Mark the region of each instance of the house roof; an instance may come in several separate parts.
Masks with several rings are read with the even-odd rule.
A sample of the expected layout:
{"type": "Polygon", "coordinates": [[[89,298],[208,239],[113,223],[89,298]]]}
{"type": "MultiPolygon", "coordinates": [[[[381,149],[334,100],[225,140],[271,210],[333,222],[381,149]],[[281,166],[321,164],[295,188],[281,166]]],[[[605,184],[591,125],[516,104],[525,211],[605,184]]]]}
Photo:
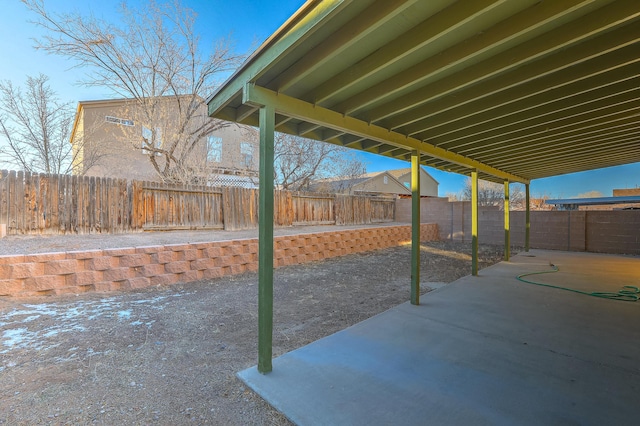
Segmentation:
{"type": "Polygon", "coordinates": [[[601,197],[585,198],[563,199],[548,199],[544,201],[547,204],[569,206],[598,205],[625,204],[640,203],[640,196],[623,196],[619,197],[601,197]]]}
{"type": "MultiPolygon", "coordinates": [[[[398,179],[407,174],[411,173],[411,168],[401,168],[403,169],[398,169],[390,170],[386,171],[390,174],[395,178],[398,179]]],[[[425,174],[430,177],[433,181],[439,184],[440,183],[423,168],[420,168],[421,172],[425,174]]]]}
{"type": "Polygon", "coordinates": [[[276,130],[408,161],[413,151],[420,150],[420,164],[464,174],[477,170],[482,178],[494,181],[508,180],[527,183],[532,179],[640,161],[640,87],[639,83],[640,2],[621,0],[574,0],[552,1],[526,0],[431,1],[413,0],[310,0],[262,45],[208,101],[209,115],[252,125],[258,124],[258,108],[267,104],[276,110],[276,130]]]}
{"type": "MultiPolygon", "coordinates": [[[[323,184],[328,186],[333,190],[339,190],[346,186],[351,187],[368,181],[382,175],[387,175],[400,187],[408,194],[411,194],[411,190],[404,186],[399,180],[403,176],[411,172],[411,168],[406,168],[402,169],[398,169],[383,171],[366,173],[356,178],[344,178],[336,177],[321,179],[313,183],[316,184],[323,184]]],[[[423,173],[430,177],[437,183],[439,182],[432,178],[430,174],[421,168],[422,173],[423,173]]]]}

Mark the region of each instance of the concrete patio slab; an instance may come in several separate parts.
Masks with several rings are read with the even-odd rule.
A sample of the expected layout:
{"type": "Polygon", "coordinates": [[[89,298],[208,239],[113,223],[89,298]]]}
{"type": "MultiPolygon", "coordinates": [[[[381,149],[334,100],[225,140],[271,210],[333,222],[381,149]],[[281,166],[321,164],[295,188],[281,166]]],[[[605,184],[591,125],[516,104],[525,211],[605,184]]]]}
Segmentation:
{"type": "Polygon", "coordinates": [[[342,425],[579,424],[639,424],[638,397],[640,390],[640,303],[613,301],[522,283],[514,278],[519,274],[550,269],[549,263],[559,266],[560,272],[527,277],[536,281],[588,291],[616,291],[623,285],[640,285],[640,258],[582,253],[535,250],[481,271],[478,277],[469,276],[424,295],[420,306],[404,304],[342,331],[274,359],[272,373],[261,376],[254,367],[238,373],[241,379],[293,422],[302,425],[342,425]]]}

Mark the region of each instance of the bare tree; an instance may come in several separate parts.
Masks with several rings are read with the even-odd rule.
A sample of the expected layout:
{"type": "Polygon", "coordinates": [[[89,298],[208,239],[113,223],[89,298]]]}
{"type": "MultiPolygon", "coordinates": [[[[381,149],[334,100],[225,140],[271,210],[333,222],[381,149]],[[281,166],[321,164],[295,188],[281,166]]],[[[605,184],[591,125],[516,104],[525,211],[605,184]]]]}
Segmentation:
{"type": "Polygon", "coordinates": [[[233,54],[229,40],[222,40],[212,46],[208,56],[201,55],[199,38],[194,29],[196,15],[193,10],[182,7],[178,1],[161,5],[153,1],[132,10],[124,2],[121,9],[122,25],[118,26],[96,17],[77,14],[54,14],[45,9],[44,0],[22,0],[25,5],[39,17],[37,23],[49,33],[37,43],[37,48],[72,59],[78,67],[90,70],[82,84],[107,88],[120,97],[130,100],[127,107],[136,124],[129,132],[137,131],[126,136],[130,143],[145,152],[158,175],[165,181],[181,181],[185,176],[184,172],[200,166],[200,162],[193,159],[200,156],[205,136],[227,124],[208,117],[203,100],[213,92],[220,75],[238,66],[244,56],[233,54]]]}
{"type": "Polygon", "coordinates": [[[449,202],[454,202],[461,201],[461,194],[458,193],[448,192],[447,191],[446,196],[449,202]]]}
{"type": "Polygon", "coordinates": [[[276,185],[285,190],[307,190],[312,181],[329,177],[352,177],[364,173],[365,165],[350,153],[348,149],[324,142],[320,142],[288,134],[276,133],[274,143],[274,178],[276,185]]]}
{"type": "Polygon", "coordinates": [[[74,157],[75,153],[69,141],[70,132],[73,121],[73,110],[70,104],[60,102],[56,94],[49,86],[47,76],[41,74],[36,77],[27,77],[25,91],[8,81],[0,83],[0,135],[5,142],[4,146],[0,146],[0,155],[4,164],[19,167],[28,172],[40,172],[58,174],[68,174],[76,164],[74,157]]]}
{"type": "Polygon", "coordinates": [[[353,188],[360,180],[366,172],[366,164],[357,158],[354,152],[348,150],[343,148],[341,153],[333,160],[333,173],[339,180],[335,186],[334,184],[334,192],[341,193],[347,193],[351,194],[353,192],[353,188]]]}
{"type": "MultiPolygon", "coordinates": [[[[480,180],[478,182],[478,204],[481,206],[496,206],[502,208],[504,204],[504,187],[502,184],[480,180]]],[[[515,184],[510,186],[509,196],[510,208],[517,209],[524,207],[525,197],[521,185],[515,184]]],[[[465,184],[459,197],[460,200],[470,200],[472,190],[470,177],[465,182],[465,184]]]]}

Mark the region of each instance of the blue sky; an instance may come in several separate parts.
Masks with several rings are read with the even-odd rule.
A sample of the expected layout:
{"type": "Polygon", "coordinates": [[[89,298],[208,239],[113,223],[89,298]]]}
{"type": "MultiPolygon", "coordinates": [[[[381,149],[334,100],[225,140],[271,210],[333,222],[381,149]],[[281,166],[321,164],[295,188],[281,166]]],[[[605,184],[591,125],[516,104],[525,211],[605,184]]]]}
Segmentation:
{"type": "MultiPolygon", "coordinates": [[[[52,87],[63,100],[75,102],[81,100],[98,99],[110,97],[110,93],[104,89],[80,87],[76,83],[85,71],[75,68],[68,60],[34,50],[32,39],[42,35],[41,30],[29,21],[34,19],[19,0],[0,0],[2,10],[0,20],[0,80],[11,80],[14,84],[22,86],[27,75],[47,74],[52,87]]],[[[256,47],[270,35],[303,4],[303,0],[182,0],[183,5],[192,8],[198,15],[196,30],[200,33],[204,45],[210,45],[211,41],[228,36],[234,41],[237,52],[247,52],[256,47]]],[[[611,196],[614,188],[640,187],[640,163],[624,166],[536,180],[531,183],[532,196],[546,195],[552,198],[569,198],[597,190],[605,196],[611,196]]],[[[91,14],[117,23],[120,0],[104,0],[96,2],[81,0],[44,0],[47,9],[62,12],[80,11],[91,14]]],[[[428,168],[428,172],[440,183],[440,196],[460,192],[466,177],[428,168]]],[[[361,153],[362,158],[366,163],[369,172],[408,167],[408,163],[371,154],[361,153]]],[[[141,0],[128,0],[131,7],[141,4],[141,0]]]]}

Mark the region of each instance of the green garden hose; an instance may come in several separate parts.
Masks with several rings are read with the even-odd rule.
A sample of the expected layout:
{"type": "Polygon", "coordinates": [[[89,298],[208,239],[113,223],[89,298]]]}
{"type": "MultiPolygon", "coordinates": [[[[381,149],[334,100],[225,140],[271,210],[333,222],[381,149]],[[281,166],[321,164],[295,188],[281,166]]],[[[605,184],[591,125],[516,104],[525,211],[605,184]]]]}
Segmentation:
{"type": "Polygon", "coordinates": [[[622,289],[617,292],[590,292],[559,286],[527,280],[523,278],[527,276],[545,274],[558,272],[559,268],[553,264],[549,264],[553,269],[546,271],[541,271],[522,274],[516,277],[519,281],[530,284],[568,291],[595,297],[621,301],[635,302],[639,300],[640,289],[639,287],[628,285],[623,286],[622,289]]]}

